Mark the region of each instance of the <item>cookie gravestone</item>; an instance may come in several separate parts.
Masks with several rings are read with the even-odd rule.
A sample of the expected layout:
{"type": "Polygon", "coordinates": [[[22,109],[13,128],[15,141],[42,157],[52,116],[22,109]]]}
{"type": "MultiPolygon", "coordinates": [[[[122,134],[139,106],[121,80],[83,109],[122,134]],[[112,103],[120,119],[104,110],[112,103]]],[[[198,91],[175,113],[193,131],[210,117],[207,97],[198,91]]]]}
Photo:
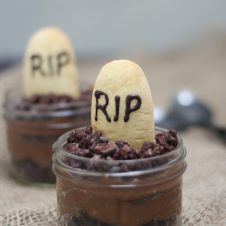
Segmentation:
{"type": "Polygon", "coordinates": [[[29,41],[25,55],[24,63],[23,80],[23,92],[25,97],[30,97],[36,94],[45,94],[68,95],[72,97],[79,97],[80,93],[78,81],[78,76],[77,69],[75,63],[75,57],[69,40],[62,30],[57,28],[49,27],[40,30],[33,35],[29,41]]]}
{"type": "Polygon", "coordinates": [[[142,69],[136,63],[126,60],[116,60],[118,61],[113,61],[103,66],[96,80],[92,97],[91,120],[94,131],[98,130],[102,131],[105,136],[114,141],[121,140],[126,141],[135,148],[140,148],[144,141],[154,141],[154,127],[153,106],[150,88],[148,82],[142,69]]]}

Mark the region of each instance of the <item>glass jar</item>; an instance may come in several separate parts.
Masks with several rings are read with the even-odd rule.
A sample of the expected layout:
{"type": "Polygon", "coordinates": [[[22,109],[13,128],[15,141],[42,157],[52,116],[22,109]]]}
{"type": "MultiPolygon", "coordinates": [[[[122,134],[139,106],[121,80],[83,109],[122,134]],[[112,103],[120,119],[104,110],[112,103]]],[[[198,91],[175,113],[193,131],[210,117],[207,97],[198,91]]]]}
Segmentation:
{"type": "MultiPolygon", "coordinates": [[[[57,180],[58,218],[59,226],[70,226],[74,225],[85,226],[166,226],[181,226],[182,194],[182,176],[186,168],[186,160],[185,162],[186,151],[180,138],[177,148],[171,152],[160,156],[135,160],[108,160],[92,159],[76,156],[69,153],[64,150],[64,145],[71,132],[68,132],[59,138],[55,143],[53,147],[54,152],[53,159],[53,170],[56,176],[57,180]]],[[[156,133],[165,131],[160,129],[156,129],[156,133]]]]}
{"type": "Polygon", "coordinates": [[[52,145],[57,138],[65,132],[74,128],[86,125],[90,122],[90,101],[84,100],[68,103],[62,103],[47,105],[36,105],[26,106],[23,101],[20,92],[16,90],[10,90],[5,94],[4,112],[4,116],[6,123],[6,131],[8,147],[11,156],[12,164],[12,173],[17,179],[29,181],[42,182],[55,182],[55,176],[52,172],[52,145]]]}

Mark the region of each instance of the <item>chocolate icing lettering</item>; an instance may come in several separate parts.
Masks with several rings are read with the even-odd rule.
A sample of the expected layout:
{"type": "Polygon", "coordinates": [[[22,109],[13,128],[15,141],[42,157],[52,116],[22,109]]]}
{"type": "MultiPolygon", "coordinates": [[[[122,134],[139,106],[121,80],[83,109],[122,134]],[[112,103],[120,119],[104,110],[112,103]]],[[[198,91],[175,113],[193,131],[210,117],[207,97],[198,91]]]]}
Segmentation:
{"type": "Polygon", "coordinates": [[[60,75],[61,71],[62,68],[70,62],[70,57],[68,53],[64,51],[60,53],[57,55],[57,74],[60,75]]]}
{"type": "Polygon", "coordinates": [[[119,114],[120,104],[120,96],[115,96],[115,110],[116,108],[115,112],[114,121],[118,121],[119,114]]]}
{"type": "Polygon", "coordinates": [[[124,122],[128,122],[129,121],[129,117],[132,112],[136,111],[141,107],[141,103],[142,103],[141,99],[139,95],[128,95],[126,98],[126,107],[125,111],[124,122]],[[131,103],[134,99],[135,100],[137,101],[135,105],[136,106],[131,107],[131,103]]]}
{"type": "Polygon", "coordinates": [[[47,58],[45,59],[39,54],[35,54],[31,55],[31,69],[33,77],[36,73],[38,73],[43,76],[48,76],[46,75],[53,76],[54,74],[59,75],[60,75],[62,71],[62,68],[66,66],[70,61],[70,56],[66,51],[62,51],[55,56],[51,55],[47,56],[47,58]],[[44,71],[43,66],[44,59],[47,61],[48,69],[47,71],[44,71]],[[57,65],[56,66],[55,69],[53,65],[57,65]],[[54,64],[54,61],[56,61],[56,63],[54,64]]]}
{"type": "Polygon", "coordinates": [[[43,60],[41,56],[37,54],[33,54],[35,55],[32,55],[30,59],[31,59],[31,67],[32,75],[34,76],[36,72],[38,72],[43,76],[45,76],[46,75],[42,68],[43,60]]]}
{"type": "MultiPolygon", "coordinates": [[[[107,109],[106,109],[109,103],[109,98],[107,94],[102,91],[96,90],[94,94],[95,98],[96,98],[95,115],[95,121],[98,121],[98,110],[101,110],[105,116],[107,121],[111,123],[111,119],[107,112],[107,109]],[[99,100],[101,96],[104,96],[105,100],[105,102],[103,105],[99,104],[99,100]]],[[[139,95],[128,95],[126,98],[126,106],[125,111],[124,122],[128,122],[131,113],[140,109],[142,102],[142,101],[139,95]],[[136,102],[134,106],[131,106],[131,104],[134,99],[136,102]]],[[[114,99],[115,101],[115,112],[114,121],[117,122],[119,118],[120,106],[120,100],[121,100],[120,96],[116,95],[114,99]]]]}
{"type": "Polygon", "coordinates": [[[107,121],[110,122],[111,122],[111,119],[108,114],[106,108],[108,106],[109,102],[109,98],[106,93],[102,92],[103,91],[96,90],[94,96],[95,94],[96,102],[96,106],[95,117],[95,121],[98,121],[98,110],[101,110],[105,116],[107,121]],[[105,104],[104,105],[100,105],[99,102],[99,100],[101,96],[104,96],[105,100],[105,104]]]}
{"type": "Polygon", "coordinates": [[[49,72],[49,74],[51,77],[54,73],[54,71],[52,63],[52,56],[48,56],[49,72]]]}

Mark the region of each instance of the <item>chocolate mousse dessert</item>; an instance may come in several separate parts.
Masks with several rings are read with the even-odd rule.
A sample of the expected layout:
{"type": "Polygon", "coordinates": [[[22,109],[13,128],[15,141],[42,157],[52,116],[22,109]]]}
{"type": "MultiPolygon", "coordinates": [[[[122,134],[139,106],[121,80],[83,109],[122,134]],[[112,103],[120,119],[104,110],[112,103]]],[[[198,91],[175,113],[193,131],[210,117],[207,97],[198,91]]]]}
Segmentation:
{"type": "Polygon", "coordinates": [[[4,107],[4,116],[6,121],[8,148],[10,152],[13,167],[12,171],[15,177],[19,179],[40,182],[55,182],[55,176],[52,172],[52,145],[57,138],[65,132],[72,129],[86,125],[90,122],[90,105],[91,91],[87,88],[81,91],[79,86],[77,68],[75,64],[75,57],[70,43],[66,35],[59,28],[49,27],[40,30],[33,35],[29,41],[25,56],[23,69],[23,85],[21,91],[17,89],[11,89],[6,93],[4,107]]]}
{"type": "Polygon", "coordinates": [[[186,152],[181,139],[177,135],[175,130],[154,129],[153,108],[151,93],[147,80],[141,68],[133,62],[126,60],[118,60],[106,64],[99,73],[93,91],[91,113],[91,126],[81,127],[68,132],[61,136],[53,146],[54,153],[53,158],[53,169],[57,179],[58,217],[59,226],[181,226],[182,194],[182,176],[186,168],[185,156],[186,152]]]}

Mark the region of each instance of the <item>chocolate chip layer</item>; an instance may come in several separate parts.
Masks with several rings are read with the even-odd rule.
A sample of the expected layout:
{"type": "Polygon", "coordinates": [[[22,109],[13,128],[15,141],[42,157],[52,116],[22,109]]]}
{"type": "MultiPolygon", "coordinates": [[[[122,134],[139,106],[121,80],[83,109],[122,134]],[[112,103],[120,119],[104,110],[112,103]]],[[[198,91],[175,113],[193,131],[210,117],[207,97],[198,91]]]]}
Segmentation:
{"type": "Polygon", "coordinates": [[[90,101],[92,93],[91,89],[89,89],[87,90],[82,92],[80,97],[76,99],[67,95],[57,95],[53,94],[43,95],[34,95],[30,98],[23,98],[21,102],[16,107],[17,110],[23,110],[27,111],[31,110],[32,106],[40,106],[38,105],[50,106],[56,104],[75,104],[74,106],[80,107],[80,105],[82,106],[85,104],[82,102],[86,102],[90,103],[90,101]]]}
{"type": "Polygon", "coordinates": [[[40,182],[48,182],[50,183],[55,182],[56,179],[53,173],[52,172],[52,167],[50,166],[43,167],[32,160],[27,158],[28,159],[20,160],[13,160],[13,162],[14,170],[17,172],[12,172],[16,175],[17,175],[19,171],[21,178],[26,180],[40,182]]]}
{"type": "Polygon", "coordinates": [[[122,140],[113,142],[108,140],[100,131],[93,132],[91,127],[87,127],[82,130],[76,130],[72,132],[67,140],[67,142],[64,146],[65,150],[70,153],[79,156],[89,158],[111,160],[132,160],[137,159],[148,158],[165,154],[170,152],[177,147],[178,141],[177,134],[175,130],[171,130],[162,133],[156,134],[155,138],[155,142],[144,142],[140,150],[136,150],[132,147],[126,142],[122,140]]]}

